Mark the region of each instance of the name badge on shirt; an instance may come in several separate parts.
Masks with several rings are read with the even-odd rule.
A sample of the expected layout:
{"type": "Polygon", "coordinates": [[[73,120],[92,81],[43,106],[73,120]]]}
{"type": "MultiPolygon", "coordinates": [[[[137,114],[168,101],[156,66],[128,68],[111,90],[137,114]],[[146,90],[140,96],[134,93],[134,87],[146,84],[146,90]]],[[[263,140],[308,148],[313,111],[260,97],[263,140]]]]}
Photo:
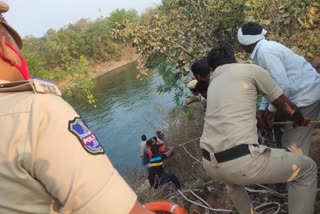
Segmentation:
{"type": "Polygon", "coordinates": [[[89,153],[94,155],[103,154],[104,154],[104,150],[103,148],[98,141],[96,137],[89,128],[87,124],[85,122],[81,117],[77,117],[70,121],[69,120],[69,125],[68,127],[71,132],[78,138],[83,148],[89,153]]]}

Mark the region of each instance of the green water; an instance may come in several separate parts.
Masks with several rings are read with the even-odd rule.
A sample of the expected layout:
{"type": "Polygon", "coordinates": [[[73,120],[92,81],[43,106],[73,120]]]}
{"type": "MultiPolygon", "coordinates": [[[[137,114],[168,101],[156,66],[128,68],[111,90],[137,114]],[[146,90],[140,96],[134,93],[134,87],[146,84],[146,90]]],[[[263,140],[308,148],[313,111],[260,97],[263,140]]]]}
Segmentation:
{"type": "Polygon", "coordinates": [[[120,173],[124,175],[127,169],[133,168],[141,165],[139,151],[140,138],[142,134],[146,134],[148,138],[154,136],[157,129],[166,126],[165,115],[174,107],[173,94],[158,94],[156,91],[157,86],[163,81],[156,73],[152,73],[146,80],[136,80],[137,73],[136,64],[133,63],[96,78],[96,87],[94,93],[97,103],[97,107],[93,108],[92,106],[80,99],[70,99],[68,101],[86,121],[106,151],[109,158],[120,173]]]}

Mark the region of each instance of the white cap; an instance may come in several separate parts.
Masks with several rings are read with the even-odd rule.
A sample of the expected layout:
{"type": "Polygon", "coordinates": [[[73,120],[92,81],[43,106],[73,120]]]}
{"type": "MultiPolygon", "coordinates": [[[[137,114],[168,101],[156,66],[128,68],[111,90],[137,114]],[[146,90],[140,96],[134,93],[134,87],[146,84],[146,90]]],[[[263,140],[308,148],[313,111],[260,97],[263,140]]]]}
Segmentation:
{"type": "Polygon", "coordinates": [[[187,87],[191,90],[195,89],[195,87],[198,81],[196,80],[191,80],[187,85],[187,87]]]}

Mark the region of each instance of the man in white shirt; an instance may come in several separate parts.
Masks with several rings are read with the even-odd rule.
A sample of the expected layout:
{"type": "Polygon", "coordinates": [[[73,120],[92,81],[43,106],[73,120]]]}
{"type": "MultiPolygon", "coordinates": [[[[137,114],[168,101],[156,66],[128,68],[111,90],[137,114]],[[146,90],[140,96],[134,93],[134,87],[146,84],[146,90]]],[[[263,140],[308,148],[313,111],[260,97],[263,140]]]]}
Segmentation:
{"type": "MultiPolygon", "coordinates": [[[[244,23],[238,31],[238,40],[242,47],[246,52],[251,53],[251,58],[254,63],[262,67],[268,71],[284,92],[284,93],[294,104],[298,106],[300,110],[306,118],[316,121],[320,113],[320,74],[301,56],[295,53],[290,49],[281,44],[274,41],[269,41],[264,38],[267,32],[262,26],[254,22],[247,22],[249,23],[244,23]]],[[[307,127],[293,128],[292,125],[287,125],[283,127],[282,146],[287,149],[298,153],[308,155],[312,132],[315,127],[311,125],[307,127]]],[[[265,99],[263,99],[258,111],[257,116],[259,118],[268,111],[269,112],[275,112],[275,108],[265,99]]],[[[282,119],[287,120],[287,118],[282,119]]]]}
{"type": "Polygon", "coordinates": [[[143,156],[144,150],[146,146],[147,139],[146,135],[142,135],[141,137],[140,148],[140,155],[141,159],[143,156]]]}

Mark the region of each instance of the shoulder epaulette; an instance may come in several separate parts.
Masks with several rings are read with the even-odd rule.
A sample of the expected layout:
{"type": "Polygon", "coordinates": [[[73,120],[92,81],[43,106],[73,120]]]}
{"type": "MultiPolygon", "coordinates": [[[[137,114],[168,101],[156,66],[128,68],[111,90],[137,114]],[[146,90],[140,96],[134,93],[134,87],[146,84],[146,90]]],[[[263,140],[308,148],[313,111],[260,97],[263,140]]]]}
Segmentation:
{"type": "Polygon", "coordinates": [[[61,93],[58,87],[53,83],[46,81],[36,79],[32,81],[36,92],[39,93],[55,94],[56,95],[61,96],[61,93]]]}
{"type": "Polygon", "coordinates": [[[53,94],[61,97],[61,93],[58,87],[53,83],[48,81],[38,79],[34,79],[32,80],[18,81],[10,82],[6,82],[0,83],[0,92],[14,92],[29,91],[33,91],[37,93],[53,94]]]}

